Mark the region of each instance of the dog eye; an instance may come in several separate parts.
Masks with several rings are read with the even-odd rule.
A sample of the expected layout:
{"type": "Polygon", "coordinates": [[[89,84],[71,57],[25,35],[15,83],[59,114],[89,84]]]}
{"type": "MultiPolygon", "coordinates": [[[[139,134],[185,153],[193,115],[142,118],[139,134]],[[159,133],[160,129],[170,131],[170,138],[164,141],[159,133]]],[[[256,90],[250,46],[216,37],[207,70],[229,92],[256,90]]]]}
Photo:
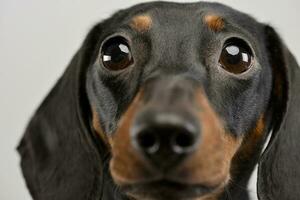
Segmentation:
{"type": "Polygon", "coordinates": [[[240,39],[236,38],[233,38],[226,41],[219,59],[219,62],[222,68],[223,68],[227,71],[236,74],[240,74],[248,70],[252,65],[253,56],[250,48],[247,44],[247,43],[240,39]]]}
{"type": "Polygon", "coordinates": [[[122,37],[118,36],[118,37],[111,38],[106,41],[103,45],[101,51],[101,56],[102,62],[104,66],[105,67],[110,70],[119,70],[124,69],[132,64],[133,62],[132,54],[131,53],[130,48],[126,39],[122,37]]]}

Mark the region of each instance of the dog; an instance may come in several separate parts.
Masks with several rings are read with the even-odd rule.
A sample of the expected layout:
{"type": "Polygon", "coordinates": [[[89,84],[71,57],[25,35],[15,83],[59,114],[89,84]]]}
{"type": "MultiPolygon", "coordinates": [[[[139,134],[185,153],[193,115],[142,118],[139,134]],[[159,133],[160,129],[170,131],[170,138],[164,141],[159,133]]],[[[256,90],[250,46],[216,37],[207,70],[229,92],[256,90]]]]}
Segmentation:
{"type": "Polygon", "coordinates": [[[260,23],[248,15],[221,4],[203,2],[189,3],[152,2],[137,5],[116,13],[111,17],[94,26],[62,76],[33,116],[18,147],[21,158],[21,166],[28,187],[34,200],[121,200],[125,199],[138,200],[248,200],[249,196],[246,188],[254,168],[258,163],[258,199],[263,200],[295,200],[300,198],[300,107],[300,69],[295,59],[271,25],[260,23]],[[269,135],[270,139],[265,150],[264,146],[269,135]]]}

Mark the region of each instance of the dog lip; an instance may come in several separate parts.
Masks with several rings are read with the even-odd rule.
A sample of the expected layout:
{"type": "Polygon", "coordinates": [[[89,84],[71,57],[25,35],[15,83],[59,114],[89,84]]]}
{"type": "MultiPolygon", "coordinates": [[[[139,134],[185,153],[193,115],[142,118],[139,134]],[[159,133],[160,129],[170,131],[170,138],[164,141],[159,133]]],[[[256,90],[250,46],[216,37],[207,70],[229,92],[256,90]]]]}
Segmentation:
{"type": "Polygon", "coordinates": [[[129,194],[131,194],[139,196],[148,197],[151,199],[182,199],[200,197],[214,191],[218,188],[218,186],[214,187],[207,186],[200,184],[186,184],[168,180],[166,179],[162,179],[160,180],[126,185],[121,186],[121,189],[125,192],[129,194]]]}

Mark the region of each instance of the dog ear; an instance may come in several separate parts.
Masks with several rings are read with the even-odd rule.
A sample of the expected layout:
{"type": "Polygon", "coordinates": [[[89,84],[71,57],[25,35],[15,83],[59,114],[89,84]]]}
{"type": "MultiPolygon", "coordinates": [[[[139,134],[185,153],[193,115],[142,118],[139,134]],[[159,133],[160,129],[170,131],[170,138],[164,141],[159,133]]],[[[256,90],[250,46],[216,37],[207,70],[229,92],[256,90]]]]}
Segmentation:
{"type": "Polygon", "coordinates": [[[270,141],[259,162],[258,179],[258,195],[260,200],[280,200],[285,199],[294,200],[299,199],[300,195],[299,185],[300,181],[300,96],[300,69],[294,57],[283,43],[272,27],[266,25],[265,29],[267,48],[269,52],[269,61],[273,70],[273,88],[271,100],[272,114],[272,135],[270,141]]]}
{"type": "Polygon", "coordinates": [[[87,120],[88,118],[89,107],[85,92],[85,77],[87,68],[91,63],[93,55],[95,54],[99,35],[101,31],[101,23],[91,30],[79,51],[75,55],[63,75],[33,116],[19,145],[18,150],[21,156],[21,167],[29,189],[33,199],[42,199],[46,200],[61,199],[91,199],[95,196],[99,197],[101,192],[100,186],[101,180],[101,158],[91,136],[90,126],[87,120]]]}

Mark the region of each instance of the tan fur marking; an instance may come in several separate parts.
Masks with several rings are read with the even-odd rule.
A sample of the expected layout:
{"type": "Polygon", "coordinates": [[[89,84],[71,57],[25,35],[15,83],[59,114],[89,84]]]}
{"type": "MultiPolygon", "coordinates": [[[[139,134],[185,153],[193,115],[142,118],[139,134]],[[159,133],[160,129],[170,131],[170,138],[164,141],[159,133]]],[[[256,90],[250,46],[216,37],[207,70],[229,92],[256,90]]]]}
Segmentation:
{"type": "Polygon", "coordinates": [[[251,158],[256,149],[257,145],[262,141],[264,135],[265,125],[264,118],[262,115],[258,120],[255,127],[251,130],[251,132],[245,137],[242,145],[239,151],[238,156],[245,159],[246,157],[246,159],[250,157],[251,158]]]}
{"type": "Polygon", "coordinates": [[[224,28],[225,22],[224,24],[224,19],[221,17],[217,15],[211,14],[209,14],[204,16],[204,23],[212,30],[216,32],[220,31],[224,28]]]}
{"type": "Polygon", "coordinates": [[[265,122],[264,115],[262,115],[258,120],[255,127],[249,132],[251,133],[247,133],[243,140],[242,144],[238,151],[235,155],[232,161],[231,169],[231,173],[233,177],[235,177],[241,173],[243,173],[242,172],[244,168],[243,164],[247,163],[253,159],[258,153],[261,150],[265,136],[265,122]]]}
{"type": "Polygon", "coordinates": [[[197,93],[196,101],[200,109],[199,110],[197,115],[202,126],[201,135],[201,141],[195,153],[188,158],[183,165],[178,171],[178,176],[182,176],[185,177],[185,182],[192,184],[202,184],[213,187],[224,187],[230,178],[230,171],[231,161],[234,155],[241,144],[242,138],[235,138],[230,134],[225,132],[223,123],[211,107],[205,95],[201,91],[197,93]]]}
{"type": "MultiPolygon", "coordinates": [[[[215,191],[200,198],[195,198],[195,200],[216,200],[223,190],[230,178],[230,174],[231,162],[233,157],[240,146],[242,138],[234,138],[231,133],[226,133],[223,123],[214,111],[202,90],[199,90],[196,95],[195,101],[199,110],[195,111],[195,106],[186,107],[197,116],[201,125],[201,139],[196,151],[192,154],[180,165],[174,171],[174,182],[178,177],[178,181],[184,181],[185,184],[202,184],[207,186],[216,187],[215,191]]],[[[131,143],[130,132],[134,117],[139,111],[143,105],[142,100],[142,91],[135,98],[127,110],[123,115],[119,123],[118,128],[112,139],[112,159],[110,163],[110,171],[115,182],[119,185],[138,183],[145,181],[157,180],[159,176],[138,154],[138,153],[131,143]]],[[[141,198],[131,194],[129,195],[139,200],[141,198]]]]}
{"type": "Polygon", "coordinates": [[[131,27],[139,32],[143,32],[142,33],[147,31],[150,30],[150,29],[152,25],[152,20],[150,16],[148,15],[137,15],[139,16],[135,16],[132,20],[130,24],[131,27]]]}
{"type": "Polygon", "coordinates": [[[101,139],[107,146],[111,146],[109,144],[109,141],[100,124],[100,120],[98,115],[96,111],[96,109],[92,108],[92,124],[94,129],[97,134],[101,139]]]}
{"type": "Polygon", "coordinates": [[[255,128],[253,129],[252,134],[253,136],[256,140],[261,138],[263,134],[264,128],[265,130],[265,125],[263,116],[261,116],[258,121],[255,128]]]}
{"type": "Polygon", "coordinates": [[[129,107],[120,120],[118,127],[112,138],[112,158],[110,162],[110,171],[115,182],[119,185],[134,183],[138,183],[155,177],[150,171],[138,154],[137,150],[133,146],[131,142],[130,133],[130,129],[133,123],[133,120],[136,114],[142,105],[141,101],[143,92],[141,90],[137,95],[129,107]]]}

